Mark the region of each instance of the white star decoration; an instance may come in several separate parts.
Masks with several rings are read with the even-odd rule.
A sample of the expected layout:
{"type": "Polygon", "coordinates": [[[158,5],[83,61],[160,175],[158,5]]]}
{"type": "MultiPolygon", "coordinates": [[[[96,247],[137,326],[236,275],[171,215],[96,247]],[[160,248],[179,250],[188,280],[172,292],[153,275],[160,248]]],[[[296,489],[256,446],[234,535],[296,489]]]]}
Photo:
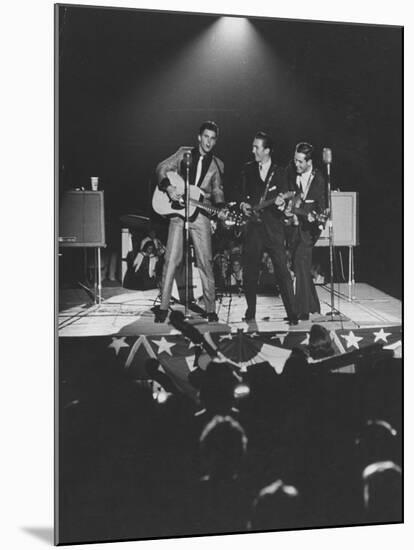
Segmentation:
{"type": "Polygon", "coordinates": [[[301,343],[301,345],[308,345],[309,343],[309,338],[310,334],[308,332],[305,339],[305,341],[304,339],[301,343]]]}
{"type": "Polygon", "coordinates": [[[192,356],[187,356],[186,355],[185,360],[190,371],[192,371],[196,369],[196,366],[194,365],[195,359],[195,355],[190,355],[192,356]]]}
{"type": "Polygon", "coordinates": [[[110,348],[114,348],[116,356],[118,355],[120,349],[125,347],[129,348],[131,346],[125,342],[125,337],[118,338],[116,337],[112,337],[112,342],[107,346],[110,348]]]}
{"type": "Polygon", "coordinates": [[[158,354],[165,352],[172,356],[171,349],[176,344],[174,343],[170,343],[163,337],[162,336],[161,340],[152,340],[152,342],[158,346],[158,354]]]}
{"type": "Polygon", "coordinates": [[[270,338],[272,340],[279,339],[280,342],[283,346],[285,338],[287,337],[288,333],[284,333],[282,334],[276,334],[270,338]]]}
{"type": "Polygon", "coordinates": [[[350,347],[354,347],[359,350],[359,346],[358,342],[364,339],[362,337],[358,337],[354,335],[353,331],[350,331],[348,335],[342,335],[342,336],[346,341],[346,348],[349,349],[350,347]]]}
{"type": "Polygon", "coordinates": [[[221,341],[228,339],[228,340],[232,340],[233,337],[231,333],[228,333],[228,334],[220,336],[219,339],[221,341]]]}
{"type": "Polygon", "coordinates": [[[386,343],[388,343],[387,338],[387,337],[391,335],[391,333],[385,333],[383,328],[380,328],[382,329],[378,332],[374,332],[372,333],[376,336],[375,337],[374,343],[380,340],[381,340],[386,343]]]}

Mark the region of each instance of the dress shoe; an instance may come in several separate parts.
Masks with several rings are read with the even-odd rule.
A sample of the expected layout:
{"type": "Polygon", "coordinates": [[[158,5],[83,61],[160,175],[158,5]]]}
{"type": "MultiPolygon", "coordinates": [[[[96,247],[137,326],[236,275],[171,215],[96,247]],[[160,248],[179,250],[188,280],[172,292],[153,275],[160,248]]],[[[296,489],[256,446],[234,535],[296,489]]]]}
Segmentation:
{"type": "Polygon", "coordinates": [[[308,313],[306,314],[301,314],[298,316],[299,320],[304,321],[308,321],[309,319],[309,315],[308,313]]]}
{"type": "Polygon", "coordinates": [[[245,321],[251,321],[255,319],[255,312],[249,308],[246,309],[245,315],[243,319],[245,321]]]}
{"type": "Polygon", "coordinates": [[[209,323],[212,322],[218,322],[219,320],[217,314],[214,312],[209,312],[211,313],[207,313],[207,320],[209,323]]]}
{"type": "Polygon", "coordinates": [[[298,323],[299,317],[295,315],[291,316],[288,316],[283,319],[285,321],[289,323],[287,324],[293,325],[297,325],[298,323]]]}
{"type": "Polygon", "coordinates": [[[157,323],[161,323],[165,322],[168,315],[168,310],[159,309],[155,311],[155,315],[154,322],[157,323]]]}

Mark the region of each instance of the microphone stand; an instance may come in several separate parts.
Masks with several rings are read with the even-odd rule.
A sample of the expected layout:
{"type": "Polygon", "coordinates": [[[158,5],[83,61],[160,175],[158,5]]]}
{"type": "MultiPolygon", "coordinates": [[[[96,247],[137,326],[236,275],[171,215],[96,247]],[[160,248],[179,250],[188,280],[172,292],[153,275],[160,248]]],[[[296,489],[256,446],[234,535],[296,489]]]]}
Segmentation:
{"type": "Polygon", "coordinates": [[[328,205],[329,216],[328,217],[328,230],[329,246],[330,268],[330,307],[331,309],[329,315],[331,321],[341,320],[340,312],[335,309],[334,300],[334,246],[333,237],[334,239],[333,230],[332,207],[332,197],[331,180],[330,173],[331,159],[328,158],[325,162],[326,163],[327,177],[328,205]],[[334,317],[336,314],[336,318],[334,317]]]}
{"type": "Polygon", "coordinates": [[[328,224],[329,248],[330,264],[330,287],[331,307],[330,316],[333,321],[334,309],[334,278],[333,255],[333,233],[332,210],[331,183],[330,172],[330,162],[328,162],[326,166],[327,174],[328,200],[328,209],[329,213],[328,224]]]}
{"type": "Polygon", "coordinates": [[[184,314],[186,319],[192,318],[189,312],[189,274],[190,276],[189,267],[190,269],[189,263],[190,259],[189,250],[190,237],[189,226],[189,218],[190,196],[190,159],[191,161],[190,153],[186,153],[184,157],[186,166],[185,193],[184,192],[185,202],[185,211],[184,234],[184,249],[185,271],[185,312],[184,314]]]}

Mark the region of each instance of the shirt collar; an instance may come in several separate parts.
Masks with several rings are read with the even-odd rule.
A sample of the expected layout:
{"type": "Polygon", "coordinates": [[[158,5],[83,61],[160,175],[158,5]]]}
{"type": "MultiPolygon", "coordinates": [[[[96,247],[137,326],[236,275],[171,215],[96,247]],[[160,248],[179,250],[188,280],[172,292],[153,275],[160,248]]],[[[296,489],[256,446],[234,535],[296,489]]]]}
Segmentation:
{"type": "Polygon", "coordinates": [[[262,168],[268,168],[270,167],[272,163],[272,159],[270,158],[265,162],[259,163],[259,167],[262,166],[262,168]]]}
{"type": "Polygon", "coordinates": [[[198,145],[193,148],[192,154],[195,161],[196,160],[198,163],[198,159],[202,156],[203,158],[204,159],[211,159],[213,155],[212,151],[211,151],[205,155],[201,155],[198,145]]]}

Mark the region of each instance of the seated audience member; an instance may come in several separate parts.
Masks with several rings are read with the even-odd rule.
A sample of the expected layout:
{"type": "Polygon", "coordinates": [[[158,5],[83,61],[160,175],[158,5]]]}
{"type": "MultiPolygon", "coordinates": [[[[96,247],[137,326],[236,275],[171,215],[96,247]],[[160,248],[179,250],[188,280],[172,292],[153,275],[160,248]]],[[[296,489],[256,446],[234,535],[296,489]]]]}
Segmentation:
{"type": "Polygon", "coordinates": [[[230,285],[233,290],[241,291],[243,284],[243,270],[239,259],[233,259],[231,264],[230,285]]]}
{"type": "Polygon", "coordinates": [[[275,283],[274,267],[270,257],[268,253],[264,251],[259,277],[259,281],[258,283],[260,291],[266,293],[270,293],[277,296],[279,295],[279,291],[278,287],[275,283]]]}
{"type": "Polygon", "coordinates": [[[153,358],[149,358],[145,363],[145,369],[149,377],[149,380],[152,380],[156,382],[167,392],[172,394],[177,392],[176,388],[169,377],[160,369],[160,363],[157,359],[153,358]]]}
{"type": "Polygon", "coordinates": [[[231,417],[218,415],[214,417],[205,427],[199,439],[200,462],[202,475],[195,487],[188,504],[189,533],[196,534],[216,534],[233,532],[239,532],[245,529],[248,507],[250,499],[241,475],[243,462],[247,447],[247,437],[241,425],[231,417]]]}
{"type": "Polygon", "coordinates": [[[293,348],[290,355],[286,361],[281,375],[285,379],[292,379],[301,378],[310,374],[307,354],[300,348],[293,348]]]}
{"type": "Polygon", "coordinates": [[[162,277],[162,272],[164,264],[164,259],[166,248],[159,238],[157,236],[155,229],[151,228],[149,231],[147,236],[143,238],[140,245],[140,249],[143,249],[147,242],[152,242],[154,245],[154,252],[158,259],[155,269],[155,274],[158,287],[162,277]]]}
{"type": "Polygon", "coordinates": [[[364,424],[355,441],[356,446],[358,467],[362,468],[371,463],[390,460],[395,461],[399,461],[400,457],[398,452],[400,443],[397,431],[393,427],[389,422],[381,419],[369,419],[364,424]]]}
{"type": "Polygon", "coordinates": [[[234,408],[235,398],[234,392],[236,386],[239,382],[239,378],[234,372],[232,365],[225,363],[220,363],[210,362],[205,371],[199,368],[191,372],[188,377],[189,382],[199,391],[199,398],[202,409],[196,413],[197,418],[199,423],[203,426],[215,415],[237,415],[238,411],[234,408]]]}
{"type": "Polygon", "coordinates": [[[324,327],[315,323],[311,328],[309,338],[308,350],[310,358],[315,360],[324,358],[329,357],[335,354],[335,351],[333,347],[331,337],[329,331],[324,327]]]}
{"type": "Polygon", "coordinates": [[[125,276],[123,286],[126,288],[137,290],[145,290],[157,288],[156,279],[156,268],[158,260],[158,257],[155,253],[154,243],[151,241],[147,241],[138,253],[132,263],[129,267],[125,276]]]}
{"type": "Polygon", "coordinates": [[[241,466],[247,447],[247,437],[243,429],[238,422],[229,416],[224,416],[216,415],[207,425],[204,429],[200,437],[200,444],[201,466],[204,472],[202,479],[208,481],[231,480],[238,477],[241,466]]]}
{"type": "Polygon", "coordinates": [[[242,254],[242,247],[241,243],[236,240],[232,240],[229,242],[230,258],[232,260],[238,258],[239,260],[242,254]]]}
{"type": "Polygon", "coordinates": [[[154,250],[155,254],[159,257],[163,256],[165,254],[166,248],[161,241],[157,236],[155,229],[150,229],[147,236],[142,239],[140,247],[141,251],[148,242],[152,242],[154,246],[154,250]]]}
{"type": "Polygon", "coordinates": [[[230,254],[229,250],[221,248],[215,255],[213,259],[213,267],[216,285],[216,287],[222,289],[228,286],[228,277],[230,264],[229,257],[230,259],[230,254]]]}
{"type": "Polygon", "coordinates": [[[364,469],[362,474],[363,484],[363,499],[367,522],[374,523],[402,522],[402,470],[397,464],[391,461],[382,461],[370,464],[364,469]]]}
{"type": "Polygon", "coordinates": [[[248,529],[251,531],[293,529],[303,526],[303,518],[300,494],[294,486],[284,484],[282,480],[278,480],[261,490],[257,498],[254,500],[250,519],[248,523],[248,529]]]}

